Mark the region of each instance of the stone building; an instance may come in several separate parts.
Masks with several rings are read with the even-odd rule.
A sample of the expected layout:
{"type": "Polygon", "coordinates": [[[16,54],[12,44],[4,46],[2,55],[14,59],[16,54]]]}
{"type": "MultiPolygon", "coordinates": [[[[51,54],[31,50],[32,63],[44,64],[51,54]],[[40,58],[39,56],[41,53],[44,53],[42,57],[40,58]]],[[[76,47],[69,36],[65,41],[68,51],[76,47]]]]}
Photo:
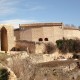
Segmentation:
{"type": "Polygon", "coordinates": [[[16,29],[15,32],[15,36],[16,36],[18,40],[22,40],[33,41],[37,42],[40,41],[49,41],[54,42],[58,39],[62,39],[63,35],[63,31],[61,30],[63,30],[63,26],[62,23],[38,23],[34,24],[20,24],[19,29],[16,29]]]}
{"type": "Polygon", "coordinates": [[[64,38],[63,37],[71,39],[69,38],[73,39],[74,38],[80,38],[80,30],[75,27],[71,26],[64,25],[63,23],[34,23],[32,24],[21,24],[19,25],[19,29],[16,29],[14,30],[16,38],[18,39],[16,40],[23,40],[32,41],[39,42],[37,41],[49,42],[47,41],[55,43],[56,40],[60,39],[64,38]]]}
{"type": "MultiPolygon", "coordinates": [[[[63,37],[71,39],[76,38],[80,39],[80,30],[75,27],[71,26],[67,26],[62,23],[36,23],[32,24],[21,24],[20,23],[19,28],[14,30],[11,25],[5,25],[1,24],[0,27],[0,50],[3,51],[11,51],[9,50],[14,49],[15,46],[16,48],[16,42],[14,41],[21,41],[25,42],[23,41],[40,42],[51,42],[55,43],[57,41],[55,40],[63,39],[63,37]]],[[[31,45],[35,45],[30,43],[30,45],[28,43],[27,43],[29,46],[31,45]]]]}
{"type": "Polygon", "coordinates": [[[0,27],[0,50],[3,51],[10,51],[15,45],[15,40],[14,33],[13,29],[11,25],[5,25],[1,24],[0,27]]]}

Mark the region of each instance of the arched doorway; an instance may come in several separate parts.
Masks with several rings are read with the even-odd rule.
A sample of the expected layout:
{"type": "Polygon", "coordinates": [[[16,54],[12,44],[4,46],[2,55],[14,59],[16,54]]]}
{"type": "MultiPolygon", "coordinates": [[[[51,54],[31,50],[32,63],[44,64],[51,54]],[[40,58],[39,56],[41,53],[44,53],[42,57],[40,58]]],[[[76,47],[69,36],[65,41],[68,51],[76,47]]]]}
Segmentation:
{"type": "Polygon", "coordinates": [[[5,27],[2,27],[1,30],[1,51],[8,51],[8,42],[7,35],[7,31],[5,27]]]}

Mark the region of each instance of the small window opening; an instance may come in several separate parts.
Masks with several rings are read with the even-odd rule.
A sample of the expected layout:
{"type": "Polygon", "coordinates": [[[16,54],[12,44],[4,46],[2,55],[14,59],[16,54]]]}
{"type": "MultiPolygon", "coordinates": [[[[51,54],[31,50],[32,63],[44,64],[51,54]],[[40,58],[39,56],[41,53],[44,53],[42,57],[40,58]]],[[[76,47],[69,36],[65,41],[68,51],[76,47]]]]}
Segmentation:
{"type": "Polygon", "coordinates": [[[48,38],[43,39],[46,41],[48,41],[48,38]]]}
{"type": "Polygon", "coordinates": [[[41,38],[39,38],[39,41],[43,41],[43,39],[41,38]]]}

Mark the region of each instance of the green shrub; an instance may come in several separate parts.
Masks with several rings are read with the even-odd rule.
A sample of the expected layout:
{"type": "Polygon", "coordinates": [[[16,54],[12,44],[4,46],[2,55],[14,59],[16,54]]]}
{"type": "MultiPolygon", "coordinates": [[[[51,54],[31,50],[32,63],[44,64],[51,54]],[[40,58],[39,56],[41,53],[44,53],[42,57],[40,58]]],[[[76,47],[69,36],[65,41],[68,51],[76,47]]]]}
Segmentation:
{"type": "Polygon", "coordinates": [[[8,69],[3,69],[5,68],[1,69],[0,70],[0,80],[8,80],[8,76],[9,74],[7,70],[8,69]]]}
{"type": "Polygon", "coordinates": [[[56,41],[57,47],[61,52],[65,53],[69,52],[76,53],[80,52],[80,40],[76,39],[77,40],[69,39],[61,39],[56,41]]]}

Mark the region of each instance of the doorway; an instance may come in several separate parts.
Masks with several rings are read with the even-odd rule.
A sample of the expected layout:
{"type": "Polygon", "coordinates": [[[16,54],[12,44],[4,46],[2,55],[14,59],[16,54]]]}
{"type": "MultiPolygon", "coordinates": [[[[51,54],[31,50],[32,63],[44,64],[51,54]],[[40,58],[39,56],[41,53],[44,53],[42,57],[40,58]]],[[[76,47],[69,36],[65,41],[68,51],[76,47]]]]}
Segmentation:
{"type": "Polygon", "coordinates": [[[8,51],[8,40],[7,35],[7,31],[5,27],[2,27],[1,30],[1,51],[8,51]]]}

